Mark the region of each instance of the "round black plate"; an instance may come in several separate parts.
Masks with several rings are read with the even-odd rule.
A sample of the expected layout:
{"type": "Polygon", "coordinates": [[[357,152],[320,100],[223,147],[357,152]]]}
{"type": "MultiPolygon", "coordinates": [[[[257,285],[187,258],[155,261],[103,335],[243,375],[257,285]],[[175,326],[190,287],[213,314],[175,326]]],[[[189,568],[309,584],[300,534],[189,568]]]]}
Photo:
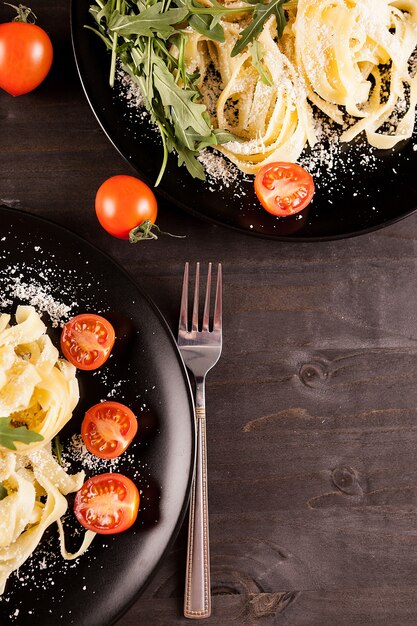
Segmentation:
{"type": "MultiPolygon", "coordinates": [[[[218,223],[249,233],[281,240],[323,240],[347,237],[383,227],[412,213],[417,207],[417,186],[415,180],[417,153],[413,149],[415,138],[394,151],[374,152],[369,160],[369,147],[358,150],[356,146],[349,148],[338,157],[338,163],[331,171],[321,168],[320,176],[315,176],[317,192],[310,207],[296,216],[285,218],[276,218],[263,211],[255,197],[252,177],[242,177],[230,186],[222,189],[211,183],[193,179],[184,168],[178,168],[172,155],[159,190],[161,194],[189,212],[218,223]]],[[[156,180],[162,157],[162,149],[158,138],[147,122],[133,115],[125,100],[108,86],[108,74],[110,58],[102,41],[83,25],[94,23],[88,13],[90,0],[72,0],[72,33],[75,56],[81,80],[88,100],[99,122],[114,145],[149,184],[156,180]]]]}
{"type": "MultiPolygon", "coordinates": [[[[193,403],[187,376],[173,337],[159,311],[142,293],[127,274],[108,257],[82,239],[63,228],[23,212],[0,208],[0,292],[1,312],[14,311],[16,303],[26,303],[12,288],[15,281],[32,286],[71,307],[68,316],[89,311],[101,313],[114,323],[117,339],[112,355],[106,364],[95,372],[79,372],[81,399],[72,419],[61,433],[62,442],[68,449],[71,436],[78,432],[86,408],[104,399],[118,400],[132,407],[138,416],[139,429],[136,441],[113,467],[102,460],[93,468],[84,461],[87,475],[111,471],[124,473],[134,480],[141,492],[140,514],[131,530],[112,536],[96,536],[88,552],[75,561],[63,561],[59,553],[56,525],[51,526],[33,555],[7,582],[6,590],[0,600],[0,624],[40,624],[46,626],[58,623],[91,626],[104,626],[114,622],[134,600],[145,585],[179,530],[187,505],[194,460],[194,424],[193,403]],[[5,305],[4,298],[14,302],[5,305]]],[[[80,526],[72,519],[71,504],[66,518],[68,549],[75,551],[81,542],[80,526]]],[[[59,346],[60,328],[51,328],[52,340],[59,346]]],[[[82,469],[81,462],[73,461],[74,471],[82,469]]],[[[42,317],[49,327],[50,321],[46,312],[42,317]]]]}

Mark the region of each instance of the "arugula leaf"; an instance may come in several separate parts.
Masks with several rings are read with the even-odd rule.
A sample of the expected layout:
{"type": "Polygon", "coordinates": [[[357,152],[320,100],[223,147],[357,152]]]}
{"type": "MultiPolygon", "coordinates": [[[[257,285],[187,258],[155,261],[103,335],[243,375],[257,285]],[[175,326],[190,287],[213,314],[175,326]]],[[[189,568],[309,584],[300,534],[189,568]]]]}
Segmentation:
{"type": "Polygon", "coordinates": [[[278,36],[281,37],[286,24],[286,18],[283,6],[288,0],[271,0],[268,4],[259,3],[255,5],[252,21],[250,23],[241,33],[239,38],[232,50],[231,55],[233,57],[240,53],[250,43],[258,37],[262,30],[265,23],[270,16],[275,15],[276,19],[278,36]]]}
{"type": "Polygon", "coordinates": [[[234,7],[228,7],[221,4],[215,0],[211,0],[211,6],[202,5],[198,0],[176,0],[177,5],[179,4],[187,6],[190,14],[205,15],[209,15],[215,18],[214,23],[217,23],[220,18],[226,15],[248,12],[253,12],[254,8],[248,4],[234,7]]]}
{"type": "Polygon", "coordinates": [[[213,129],[212,134],[206,139],[202,141],[198,144],[198,150],[201,150],[206,147],[224,144],[230,142],[235,141],[240,143],[245,141],[244,139],[233,134],[225,130],[219,129],[213,129]]]}
{"type": "Polygon", "coordinates": [[[215,145],[238,139],[229,133],[211,128],[211,121],[199,90],[199,72],[188,73],[185,59],[185,26],[189,26],[213,40],[223,42],[225,38],[223,29],[219,21],[222,16],[247,11],[254,12],[255,6],[248,4],[234,8],[226,7],[217,0],[210,0],[210,6],[202,5],[200,0],[96,0],[89,10],[96,23],[96,33],[111,51],[110,84],[114,82],[116,57],[120,61],[124,70],[129,73],[139,86],[152,121],[158,127],[162,141],[163,155],[161,168],[155,186],[159,184],[167,163],[169,152],[177,152],[179,165],[184,164],[192,176],[204,179],[204,168],[197,158],[199,152],[204,146],[215,145]],[[177,50],[176,54],[171,50],[174,44],[177,50]]]}
{"type": "Polygon", "coordinates": [[[57,461],[61,466],[63,465],[62,458],[62,450],[63,450],[59,435],[55,435],[53,442],[52,449],[56,457],[57,461]]]}
{"type": "Polygon", "coordinates": [[[154,33],[158,33],[159,37],[167,38],[176,31],[171,25],[184,21],[188,14],[188,9],[184,7],[180,8],[169,9],[163,13],[163,2],[158,2],[146,8],[137,15],[122,15],[117,11],[113,12],[108,23],[108,28],[110,32],[123,36],[136,35],[151,37],[154,33]]]}
{"type": "Polygon", "coordinates": [[[98,30],[87,25],[83,26],[88,30],[90,30],[98,36],[105,44],[108,50],[112,50],[112,44],[111,40],[98,30]]]}
{"type": "Polygon", "coordinates": [[[241,143],[245,141],[244,139],[228,131],[220,129],[215,129],[214,128],[213,133],[216,138],[216,143],[218,144],[222,144],[227,143],[232,141],[236,141],[241,143]]]}
{"type": "Polygon", "coordinates": [[[158,91],[164,107],[171,107],[175,109],[176,115],[180,123],[184,129],[191,127],[204,137],[211,134],[211,129],[202,115],[206,110],[205,105],[194,102],[194,99],[200,95],[194,90],[183,89],[176,84],[174,78],[160,58],[154,55],[153,64],[153,76],[155,87],[158,91]]]}
{"type": "Polygon", "coordinates": [[[264,55],[264,51],[259,41],[255,40],[252,44],[250,51],[251,51],[252,64],[259,74],[261,80],[265,85],[269,86],[273,85],[272,81],[266,72],[264,67],[261,62],[264,55]]]}
{"type": "Polygon", "coordinates": [[[114,0],[108,0],[102,7],[94,5],[89,8],[90,13],[99,24],[103,18],[107,21],[109,20],[110,16],[114,9],[114,0]]]}
{"type": "Polygon", "coordinates": [[[0,483],[0,501],[5,498],[8,494],[8,492],[6,488],[0,483]]]}
{"type": "Polygon", "coordinates": [[[201,163],[197,160],[198,152],[196,151],[192,151],[185,147],[181,149],[177,149],[178,155],[178,163],[180,167],[183,164],[185,164],[188,170],[193,177],[198,179],[205,180],[205,174],[204,169],[201,163]]]}
{"type": "Polygon", "coordinates": [[[222,43],[225,42],[225,36],[224,31],[221,25],[214,22],[216,18],[210,15],[206,15],[194,14],[189,19],[189,24],[193,29],[211,39],[222,43]]]}
{"type": "Polygon", "coordinates": [[[21,426],[16,428],[12,426],[10,418],[1,417],[0,420],[0,445],[11,450],[16,450],[15,442],[19,442],[27,444],[34,442],[42,441],[44,437],[38,433],[28,429],[26,426],[21,426]]]}
{"type": "Polygon", "coordinates": [[[192,151],[195,150],[195,138],[198,137],[198,134],[183,128],[177,116],[176,110],[174,108],[171,113],[175,131],[176,140],[176,144],[179,144],[187,148],[192,151]]]}
{"type": "Polygon", "coordinates": [[[173,38],[173,40],[178,49],[178,61],[177,59],[178,67],[178,71],[177,80],[180,76],[184,86],[187,87],[190,81],[187,73],[186,64],[185,54],[186,38],[183,34],[178,34],[175,41],[173,38]]]}

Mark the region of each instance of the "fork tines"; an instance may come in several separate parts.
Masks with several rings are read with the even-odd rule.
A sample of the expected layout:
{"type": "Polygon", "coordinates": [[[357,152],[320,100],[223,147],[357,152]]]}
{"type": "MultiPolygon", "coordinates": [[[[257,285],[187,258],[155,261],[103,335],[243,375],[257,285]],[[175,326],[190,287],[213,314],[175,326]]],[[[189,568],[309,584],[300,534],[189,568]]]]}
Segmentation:
{"type": "MultiPolygon", "coordinates": [[[[208,263],[208,268],[205,299],[202,325],[199,327],[199,301],[200,279],[200,262],[196,263],[194,298],[191,327],[190,331],[188,320],[188,294],[189,272],[189,263],[186,261],[184,273],[181,304],[179,324],[179,331],[186,332],[200,332],[210,332],[210,307],[211,287],[212,263],[208,263]]],[[[213,331],[221,332],[222,324],[222,267],[220,262],[217,269],[217,278],[215,302],[213,318],[213,331]]]]}

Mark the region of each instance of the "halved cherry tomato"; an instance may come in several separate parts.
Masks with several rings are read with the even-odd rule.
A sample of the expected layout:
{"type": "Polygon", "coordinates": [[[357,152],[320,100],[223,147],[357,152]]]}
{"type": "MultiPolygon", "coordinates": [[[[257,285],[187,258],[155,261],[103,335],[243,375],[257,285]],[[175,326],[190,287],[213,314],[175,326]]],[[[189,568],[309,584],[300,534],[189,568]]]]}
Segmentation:
{"type": "Polygon", "coordinates": [[[84,370],[93,370],[98,368],[106,361],[109,356],[115,341],[115,332],[112,325],[104,318],[95,314],[81,314],[71,319],[64,325],[60,342],[62,351],[66,359],[78,368],[84,370]]]}
{"type": "Polygon", "coordinates": [[[97,456],[106,459],[111,459],[120,456],[127,448],[136,434],[138,427],[137,419],[133,412],[126,406],[120,403],[111,401],[107,401],[96,404],[86,412],[81,428],[81,435],[88,450],[97,456]]]}
{"type": "Polygon", "coordinates": [[[104,229],[113,236],[123,239],[128,239],[131,231],[138,228],[143,224],[148,224],[149,229],[155,221],[157,216],[157,201],[151,189],[142,181],[134,177],[126,175],[116,175],[106,180],[97,191],[95,202],[95,207],[98,220],[104,229]]]}
{"type": "Polygon", "coordinates": [[[16,9],[18,13],[16,21],[0,24],[0,87],[12,95],[17,96],[24,94],[33,90],[43,81],[50,69],[53,57],[53,48],[50,38],[44,30],[28,20],[34,21],[35,17],[32,11],[20,4],[16,9]]]}
{"type": "Polygon", "coordinates": [[[257,174],[254,182],[256,195],[264,208],[270,213],[277,216],[288,216],[297,213],[306,207],[311,201],[315,190],[313,178],[307,171],[297,164],[291,163],[277,162],[267,164],[262,167],[257,174]]]}
{"type": "Polygon", "coordinates": [[[138,489],[130,479],[120,473],[107,473],[94,476],[86,481],[76,495],[74,505],[74,512],[79,522],[86,528],[99,534],[113,534],[123,532],[132,526],[137,517],[140,500],[138,489]]]}

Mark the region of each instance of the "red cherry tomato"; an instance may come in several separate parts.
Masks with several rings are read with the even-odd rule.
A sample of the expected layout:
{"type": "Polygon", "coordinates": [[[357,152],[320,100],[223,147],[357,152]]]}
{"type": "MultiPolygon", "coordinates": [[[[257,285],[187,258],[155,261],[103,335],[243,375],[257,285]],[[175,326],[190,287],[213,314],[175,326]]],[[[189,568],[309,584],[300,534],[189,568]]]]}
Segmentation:
{"type": "Polygon", "coordinates": [[[95,207],[98,220],[105,230],[114,236],[123,239],[129,239],[129,233],[133,229],[147,221],[153,224],[157,216],[157,201],[151,189],[144,183],[135,177],[124,175],[117,175],[106,180],[97,191],[95,202],[95,207]]]}
{"type": "Polygon", "coordinates": [[[111,459],[120,456],[127,448],[136,434],[138,427],[137,419],[133,412],[126,406],[120,403],[111,401],[106,401],[95,405],[86,412],[81,428],[81,435],[88,450],[97,456],[106,459],[111,459]]]}
{"type": "Polygon", "coordinates": [[[120,473],[109,473],[94,476],[86,481],[76,495],[74,505],[74,512],[79,522],[87,529],[100,534],[113,534],[123,532],[132,526],[137,517],[140,500],[138,489],[130,479],[120,473]]]}
{"type": "MultiPolygon", "coordinates": [[[[7,23],[0,24],[0,87],[15,97],[34,90],[46,77],[52,64],[53,56],[53,48],[50,38],[44,30],[35,24],[24,21],[15,21],[7,23]]],[[[30,14],[33,15],[30,10],[19,6],[17,10],[19,20],[26,20],[30,14]]]]}
{"type": "Polygon", "coordinates": [[[288,216],[297,213],[306,207],[311,201],[315,190],[313,178],[307,171],[297,164],[291,163],[276,162],[267,164],[262,167],[257,174],[254,181],[256,195],[264,208],[270,213],[277,216],[288,216]]]}
{"type": "Polygon", "coordinates": [[[71,319],[64,325],[60,341],[61,349],[66,359],[76,367],[83,370],[93,370],[99,368],[107,360],[113,347],[115,339],[115,333],[112,325],[104,318],[95,314],[81,314],[71,319]]]}

